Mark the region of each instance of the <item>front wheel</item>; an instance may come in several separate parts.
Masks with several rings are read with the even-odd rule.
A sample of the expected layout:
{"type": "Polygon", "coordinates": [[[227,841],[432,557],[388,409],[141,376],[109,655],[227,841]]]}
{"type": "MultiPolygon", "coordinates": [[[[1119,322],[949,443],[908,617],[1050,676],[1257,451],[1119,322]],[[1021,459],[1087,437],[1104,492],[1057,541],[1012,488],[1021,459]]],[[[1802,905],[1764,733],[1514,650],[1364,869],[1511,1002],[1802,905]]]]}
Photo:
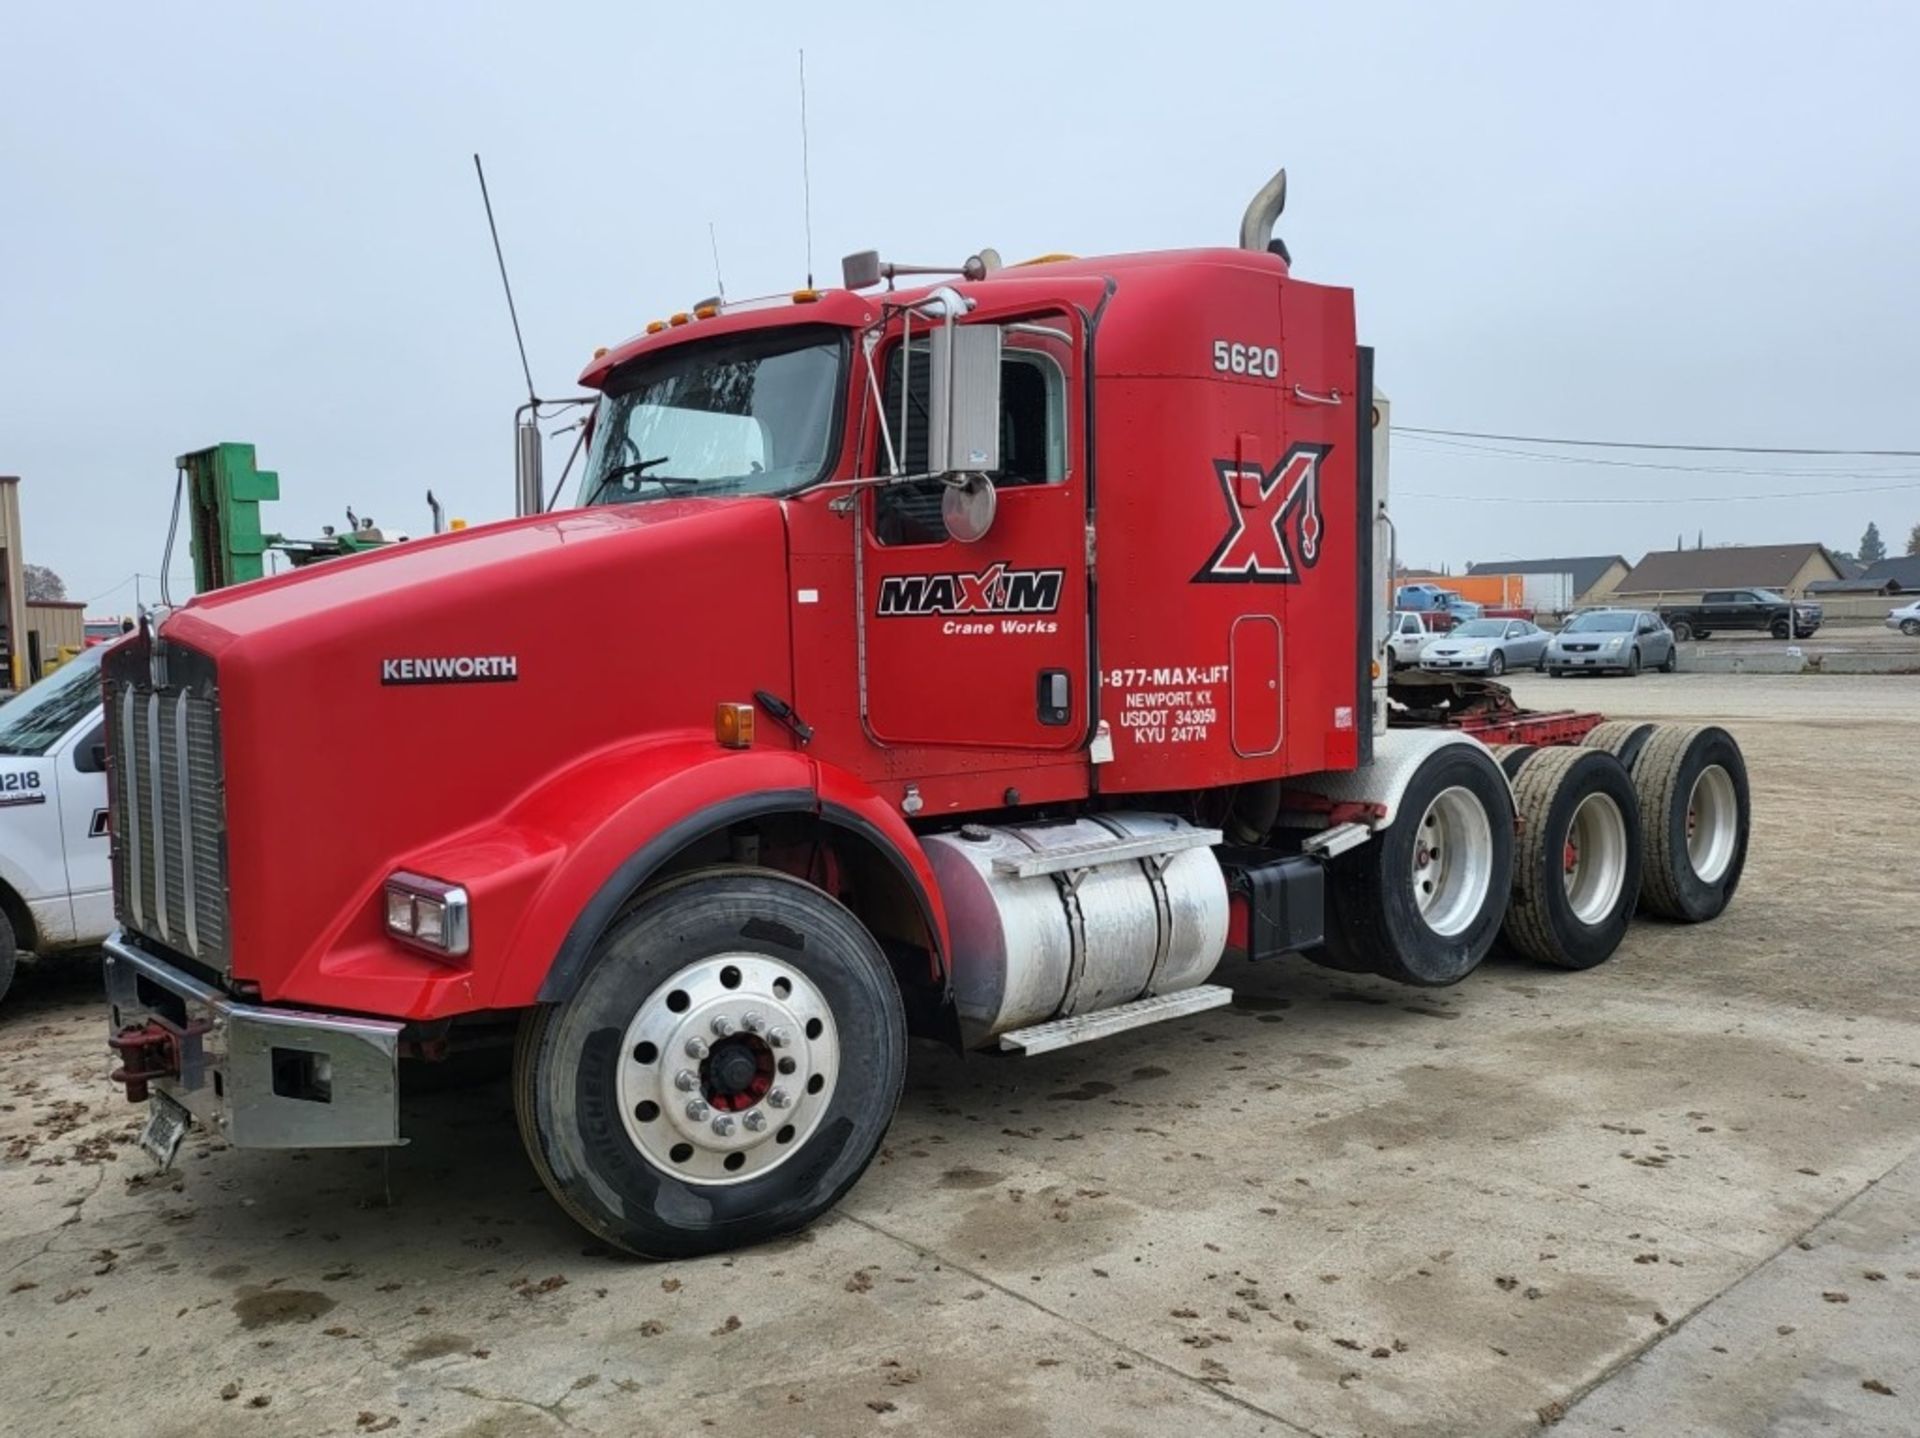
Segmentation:
{"type": "Polygon", "coordinates": [[[1506,672],[1506,661],[1503,653],[1496,650],[1490,657],[1488,665],[1488,673],[1491,678],[1500,678],[1506,672]]]}
{"type": "Polygon", "coordinates": [[[15,933],[10,922],[4,914],[0,914],[0,1000],[4,999],[9,990],[16,971],[17,957],[15,933]]]}
{"type": "Polygon", "coordinates": [[[766,870],[723,870],[697,875],[662,888],[623,916],[599,942],[587,973],[571,999],[530,1011],[523,1022],[515,1057],[514,1091],[522,1138],[543,1182],[570,1216],[602,1240],[645,1258],[680,1258],[742,1246],[800,1228],[832,1206],[866,1169],[891,1121],[904,1081],[906,1033],[901,997],[884,955],[866,929],[842,906],[812,885],[766,870]]]}
{"type": "Polygon", "coordinates": [[[1441,986],[1457,982],[1478,966],[1498,934],[1511,882],[1514,844],[1513,804],[1507,781],[1490,754],[1478,745],[1454,744],[1428,756],[1402,795],[1394,821],[1369,843],[1340,856],[1328,869],[1329,952],[1333,967],[1377,974],[1417,986],[1441,986]]]}
{"type": "Polygon", "coordinates": [[[1637,677],[1641,671],[1642,664],[1640,650],[1636,647],[1631,653],[1625,672],[1629,677],[1637,677]]]}
{"type": "Polygon", "coordinates": [[[1667,651],[1659,666],[1660,672],[1672,674],[1677,670],[1677,645],[1669,644],[1667,651]]]}
{"type": "Polygon", "coordinates": [[[1771,627],[1770,633],[1775,640],[1784,640],[1790,637],[1790,626],[1784,621],[1777,621],[1771,627]]]}
{"type": "Polygon", "coordinates": [[[1909,637],[1920,637],[1920,619],[1906,619],[1900,623],[1900,632],[1909,637]]]}

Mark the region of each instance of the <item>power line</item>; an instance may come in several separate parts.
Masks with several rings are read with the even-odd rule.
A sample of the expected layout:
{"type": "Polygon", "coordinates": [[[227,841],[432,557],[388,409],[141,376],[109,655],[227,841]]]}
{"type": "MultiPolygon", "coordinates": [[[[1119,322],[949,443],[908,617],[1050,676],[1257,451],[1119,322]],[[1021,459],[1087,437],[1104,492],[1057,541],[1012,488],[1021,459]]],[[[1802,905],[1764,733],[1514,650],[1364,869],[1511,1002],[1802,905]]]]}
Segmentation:
{"type": "Polygon", "coordinates": [[[1901,483],[1760,494],[1730,494],[1638,497],[1632,496],[1509,496],[1450,494],[1413,490],[1396,491],[1400,496],[1453,502],[1506,504],[1582,505],[1724,504],[1761,502],[1781,499],[1822,498],[1830,496],[1920,490],[1920,479],[1901,483]]]}
{"type": "Polygon", "coordinates": [[[1519,443],[1598,448],[1808,456],[1893,458],[1920,458],[1920,450],[1898,449],[1856,449],[1801,447],[1775,447],[1641,442],[1519,435],[1393,425],[1394,431],[1399,433],[1519,443]]]}
{"type": "Polygon", "coordinates": [[[1573,464],[1686,473],[1717,474],[1754,477],[1784,477],[1879,478],[1907,476],[1916,472],[1910,467],[1866,469],[1857,468],[1839,469],[1763,467],[1728,465],[1705,465],[1560,454],[1523,450],[1430,437],[1424,432],[1406,434],[1410,441],[1448,450],[1496,455],[1536,463],[1573,464]]]}

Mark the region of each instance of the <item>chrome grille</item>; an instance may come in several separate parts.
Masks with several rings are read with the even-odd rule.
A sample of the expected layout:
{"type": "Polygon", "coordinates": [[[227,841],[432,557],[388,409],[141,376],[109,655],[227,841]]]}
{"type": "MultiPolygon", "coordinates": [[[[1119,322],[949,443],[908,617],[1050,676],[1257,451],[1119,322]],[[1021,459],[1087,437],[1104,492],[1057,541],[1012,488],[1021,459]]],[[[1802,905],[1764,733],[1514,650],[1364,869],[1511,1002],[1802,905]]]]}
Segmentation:
{"type": "Polygon", "coordinates": [[[117,910],[129,929],[223,972],[229,968],[224,808],[219,746],[218,697],[211,684],[193,689],[158,689],[124,680],[115,683],[109,708],[112,785],[111,797],[117,910]]]}

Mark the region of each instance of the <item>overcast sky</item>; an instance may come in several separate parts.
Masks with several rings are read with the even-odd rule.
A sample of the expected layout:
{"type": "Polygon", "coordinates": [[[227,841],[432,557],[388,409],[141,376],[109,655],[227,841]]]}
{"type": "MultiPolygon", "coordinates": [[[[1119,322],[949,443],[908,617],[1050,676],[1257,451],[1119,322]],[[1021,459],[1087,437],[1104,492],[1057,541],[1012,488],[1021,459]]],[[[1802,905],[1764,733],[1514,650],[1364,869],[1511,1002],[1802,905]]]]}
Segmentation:
{"type": "MultiPolygon", "coordinates": [[[[102,613],[130,608],[133,573],[158,571],[176,454],[222,439],[250,440],[283,481],[271,525],[304,536],[353,506],[401,529],[426,528],[425,489],[476,522],[511,512],[511,412],[523,388],[468,156],[484,154],[539,386],[564,394],[591,352],[714,290],[710,220],[731,296],[790,289],[805,277],[795,52],[808,51],[816,275],[835,280],[845,251],[949,262],[990,243],[1010,259],[1059,249],[1086,254],[1232,241],[1246,199],[1283,162],[1292,188],[1282,225],[1301,277],[1351,286],[1399,424],[1528,434],[1766,445],[1920,449],[1920,84],[1920,8],[1909,5],[1158,5],[929,7],[333,4],[14,5],[0,50],[0,471],[21,473],[27,551],[102,613]]],[[[1404,558],[1415,563],[1669,547],[1674,540],[1855,542],[1871,517],[1897,552],[1920,513],[1920,463],[1611,454],[1605,458],[1799,471],[1774,477],[1541,462],[1402,439],[1392,463],[1404,558]]]]}

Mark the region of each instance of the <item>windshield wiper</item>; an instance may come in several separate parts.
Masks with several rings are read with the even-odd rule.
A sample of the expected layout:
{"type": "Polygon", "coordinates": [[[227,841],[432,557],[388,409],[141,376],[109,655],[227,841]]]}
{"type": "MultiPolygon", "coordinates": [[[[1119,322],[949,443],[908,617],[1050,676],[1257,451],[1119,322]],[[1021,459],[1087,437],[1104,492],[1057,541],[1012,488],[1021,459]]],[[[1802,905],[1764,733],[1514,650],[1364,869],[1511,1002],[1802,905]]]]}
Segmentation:
{"type": "MultiPolygon", "coordinates": [[[[590,507],[601,497],[611,483],[629,476],[643,475],[651,468],[669,462],[670,456],[664,455],[656,458],[642,459],[615,466],[604,472],[581,507],[590,507]]],[[[668,477],[654,477],[664,487],[669,487],[676,482],[668,477]]],[[[693,484],[698,482],[689,480],[683,483],[693,484]]]]}

